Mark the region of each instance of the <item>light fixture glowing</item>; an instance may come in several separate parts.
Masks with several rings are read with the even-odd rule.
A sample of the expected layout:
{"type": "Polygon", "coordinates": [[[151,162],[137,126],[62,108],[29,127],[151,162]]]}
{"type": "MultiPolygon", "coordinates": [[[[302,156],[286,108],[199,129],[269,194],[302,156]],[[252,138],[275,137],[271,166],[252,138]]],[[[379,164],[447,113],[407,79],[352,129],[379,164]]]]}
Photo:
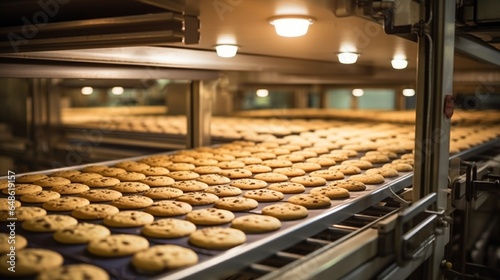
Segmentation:
{"type": "Polygon", "coordinates": [[[395,58],[391,60],[391,64],[394,69],[405,69],[407,67],[408,63],[408,61],[404,58],[395,58]]]}
{"type": "Polygon", "coordinates": [[[256,91],[256,95],[259,97],[267,97],[269,95],[269,91],[266,89],[259,89],[256,91]]]}
{"type": "Polygon", "coordinates": [[[362,89],[353,89],[352,92],[353,96],[360,97],[364,95],[364,90],[362,89]]]}
{"type": "Polygon", "coordinates": [[[284,16],[274,17],[268,20],[270,24],[274,25],[276,33],[280,36],[285,37],[299,37],[305,35],[308,31],[309,26],[314,22],[314,18],[303,16],[296,16],[292,15],[290,16],[284,16]]]}
{"type": "Polygon", "coordinates": [[[112,94],[116,95],[120,95],[123,94],[124,90],[123,87],[113,87],[111,90],[112,94]]]}
{"type": "Polygon", "coordinates": [[[402,94],[407,97],[410,97],[415,95],[415,90],[411,88],[406,88],[408,89],[403,89],[402,94]]]}
{"type": "Polygon", "coordinates": [[[340,63],[345,64],[352,64],[356,62],[359,56],[359,53],[349,52],[342,52],[337,54],[338,58],[340,63]]]}
{"type": "Polygon", "coordinates": [[[93,92],[93,88],[91,87],[82,87],[81,92],[84,95],[91,95],[93,92]]]}
{"type": "Polygon", "coordinates": [[[235,56],[237,52],[238,48],[238,46],[233,44],[219,44],[221,45],[216,45],[215,47],[217,54],[219,57],[230,58],[235,56]]]}

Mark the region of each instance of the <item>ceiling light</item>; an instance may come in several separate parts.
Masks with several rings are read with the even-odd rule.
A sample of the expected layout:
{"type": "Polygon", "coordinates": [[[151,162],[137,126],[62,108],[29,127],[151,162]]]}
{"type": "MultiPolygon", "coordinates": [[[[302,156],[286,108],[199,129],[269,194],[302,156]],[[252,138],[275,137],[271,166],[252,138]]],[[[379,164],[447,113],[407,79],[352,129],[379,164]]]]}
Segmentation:
{"type": "Polygon", "coordinates": [[[81,92],[84,95],[91,95],[93,92],[93,88],[91,87],[82,87],[81,92]]]}
{"type": "Polygon", "coordinates": [[[219,44],[221,45],[216,45],[215,47],[217,54],[219,57],[230,58],[235,56],[237,52],[238,48],[238,46],[233,44],[219,44]]]}
{"type": "Polygon", "coordinates": [[[408,61],[406,59],[402,58],[395,58],[391,60],[392,67],[395,69],[405,69],[407,67],[408,63],[408,61]]]}
{"type": "Polygon", "coordinates": [[[352,64],[356,62],[359,56],[359,53],[349,52],[342,52],[337,54],[338,58],[340,63],[345,64],[352,64]]]}
{"type": "Polygon", "coordinates": [[[111,90],[112,94],[116,95],[120,95],[123,94],[124,90],[123,87],[113,87],[111,90]]]}
{"type": "Polygon", "coordinates": [[[352,92],[353,96],[360,97],[364,95],[364,90],[362,89],[353,89],[352,92]]]}
{"type": "Polygon", "coordinates": [[[314,19],[309,17],[303,16],[280,16],[269,19],[270,24],[274,25],[276,32],[279,36],[286,37],[299,37],[305,35],[308,31],[309,26],[314,22],[314,19]]]}
{"type": "Polygon", "coordinates": [[[415,95],[415,90],[411,88],[406,88],[408,89],[403,89],[402,94],[407,97],[410,97],[415,95]]]}
{"type": "Polygon", "coordinates": [[[269,95],[269,91],[266,89],[259,89],[256,91],[256,95],[259,97],[267,97],[269,95]]]}

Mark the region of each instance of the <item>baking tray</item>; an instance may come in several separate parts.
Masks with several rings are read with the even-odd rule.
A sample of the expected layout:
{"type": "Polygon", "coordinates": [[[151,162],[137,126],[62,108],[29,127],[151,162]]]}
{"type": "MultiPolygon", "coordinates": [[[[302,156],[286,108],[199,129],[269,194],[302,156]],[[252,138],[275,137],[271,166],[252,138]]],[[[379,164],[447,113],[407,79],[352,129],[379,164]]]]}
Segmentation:
{"type": "MultiPolygon", "coordinates": [[[[339,222],[375,204],[410,185],[412,180],[412,172],[406,172],[393,179],[386,179],[385,184],[368,185],[366,190],[358,192],[350,192],[350,199],[332,200],[330,208],[310,209],[308,217],[300,220],[290,221],[282,221],[282,227],[278,231],[261,234],[248,234],[246,243],[228,250],[211,250],[198,248],[190,245],[187,237],[174,239],[164,239],[145,237],[150,241],[150,245],[165,244],[175,244],[193,249],[199,255],[199,263],[187,268],[167,271],[159,274],[140,274],[130,264],[131,257],[109,258],[96,257],[86,251],[86,245],[69,245],[57,243],[52,237],[52,233],[35,233],[23,230],[20,223],[16,223],[16,233],[25,236],[28,240],[30,247],[38,247],[50,249],[61,253],[65,258],[65,263],[76,263],[81,262],[94,264],[106,269],[113,279],[221,279],[229,277],[250,264],[257,262],[275,253],[325,229],[329,226],[339,222]]],[[[123,233],[140,235],[141,227],[131,228],[110,228],[113,234],[123,233]]],[[[78,170],[87,165],[76,166],[15,175],[19,176],[29,174],[48,174],[62,170],[78,170]]],[[[261,208],[277,202],[260,202],[258,208],[245,212],[235,212],[236,217],[250,213],[260,213],[261,208]]],[[[137,160],[147,156],[140,156],[131,158],[95,163],[94,164],[111,166],[125,160],[137,160]]],[[[195,209],[212,207],[209,205],[192,207],[195,209]]],[[[47,212],[51,214],[56,213],[69,215],[70,212],[47,212]]],[[[0,231],[4,232],[8,229],[3,225],[0,231]]],[[[285,195],[284,202],[292,195],[285,195]]],[[[101,224],[102,220],[92,222],[101,224]]],[[[33,279],[16,277],[15,279],[33,279]]],[[[179,220],[185,217],[179,215],[179,220]]],[[[312,188],[305,188],[307,192],[312,188]]],[[[40,206],[40,204],[31,204],[35,206],[40,206]]],[[[381,165],[373,165],[377,167],[381,165]]]]}

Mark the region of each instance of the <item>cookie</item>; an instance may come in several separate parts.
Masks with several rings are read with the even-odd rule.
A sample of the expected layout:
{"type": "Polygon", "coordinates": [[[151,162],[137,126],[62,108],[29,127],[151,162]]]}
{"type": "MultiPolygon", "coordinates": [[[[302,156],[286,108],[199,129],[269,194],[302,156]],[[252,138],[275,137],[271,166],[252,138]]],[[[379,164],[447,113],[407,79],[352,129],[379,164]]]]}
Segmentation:
{"type": "Polygon", "coordinates": [[[51,177],[59,177],[68,178],[74,175],[80,174],[81,172],[77,170],[60,170],[62,171],[57,171],[50,174],[51,177]]]}
{"type": "Polygon", "coordinates": [[[102,165],[87,165],[89,166],[85,166],[81,171],[83,172],[92,173],[98,173],[98,172],[103,170],[107,168],[108,168],[108,166],[102,165]]]}
{"type": "Polygon", "coordinates": [[[305,171],[306,172],[310,172],[314,171],[319,170],[322,168],[320,164],[312,162],[301,162],[299,163],[294,163],[292,166],[292,167],[301,169],[305,171]]]}
{"type": "MultiPolygon", "coordinates": [[[[189,171],[195,169],[196,167],[194,164],[177,162],[179,163],[174,163],[165,167],[171,172],[174,171],[189,171]]],[[[194,158],[193,159],[194,161],[194,158]]]]}
{"type": "Polygon", "coordinates": [[[348,165],[355,166],[361,169],[361,170],[365,170],[373,167],[372,163],[368,161],[364,160],[346,160],[341,163],[341,165],[348,165]]]}
{"type": "Polygon", "coordinates": [[[72,264],[59,267],[46,271],[41,272],[37,277],[36,280],[44,280],[65,279],[69,279],[102,280],[110,280],[108,273],[103,269],[99,267],[89,264],[72,264]]]}
{"type": "Polygon", "coordinates": [[[278,147],[274,148],[271,149],[267,151],[271,153],[272,153],[278,156],[290,154],[292,152],[289,150],[284,148],[278,147]]]}
{"type": "Polygon", "coordinates": [[[192,223],[188,221],[178,219],[166,218],[157,220],[150,224],[144,226],[142,233],[147,236],[151,237],[160,238],[178,238],[189,235],[196,230],[196,226],[192,223]]]}
{"type": "Polygon", "coordinates": [[[320,195],[328,197],[330,199],[337,199],[348,198],[350,195],[348,190],[343,188],[335,187],[317,187],[310,190],[310,194],[315,195],[320,195]]]}
{"type": "Polygon", "coordinates": [[[336,171],[340,171],[341,172],[345,175],[352,175],[359,174],[361,173],[361,169],[359,167],[352,165],[337,165],[329,168],[328,170],[336,171]]]}
{"type": "Polygon", "coordinates": [[[11,218],[16,218],[16,221],[26,221],[35,218],[45,216],[47,213],[45,209],[39,207],[21,206],[20,207],[16,207],[16,208],[13,213],[10,211],[0,211],[0,221],[7,221],[11,218]],[[11,217],[11,214],[15,214],[13,215],[11,217]]]}
{"type": "Polygon", "coordinates": [[[339,152],[333,153],[333,151],[329,154],[324,154],[319,156],[319,158],[327,158],[335,160],[337,163],[340,162],[347,160],[349,158],[345,153],[341,153],[339,152]]]}
{"type": "Polygon", "coordinates": [[[170,172],[167,168],[163,167],[155,166],[145,169],[141,170],[140,173],[146,176],[164,176],[169,174],[170,172]]]}
{"type": "Polygon", "coordinates": [[[45,271],[50,271],[62,265],[64,260],[60,254],[51,250],[35,248],[25,248],[27,249],[20,250],[16,252],[15,261],[15,272],[13,273],[7,269],[12,266],[9,265],[10,255],[5,254],[0,257],[0,274],[12,276],[32,276],[45,271]]]}
{"type": "Polygon", "coordinates": [[[194,210],[186,214],[186,220],[191,222],[197,225],[207,226],[214,225],[219,225],[228,223],[232,221],[236,216],[230,211],[224,209],[210,208],[205,208],[201,209],[194,210]]]}
{"type": "Polygon", "coordinates": [[[388,151],[369,151],[365,153],[365,156],[379,155],[383,155],[388,157],[390,159],[394,159],[398,158],[398,155],[396,153],[388,151]]]}
{"type": "Polygon", "coordinates": [[[242,244],[246,242],[246,236],[244,232],[238,229],[233,228],[221,227],[209,227],[207,228],[200,229],[192,233],[189,237],[189,242],[193,245],[202,248],[217,250],[222,250],[231,248],[242,244]]]}
{"type": "Polygon", "coordinates": [[[67,197],[63,197],[56,199],[51,200],[44,203],[43,203],[42,207],[47,210],[52,211],[71,211],[77,208],[85,206],[91,203],[88,199],[82,197],[78,197],[66,196],[67,197]]]}
{"type": "Polygon", "coordinates": [[[105,204],[91,204],[76,209],[72,211],[71,215],[76,218],[86,220],[101,219],[105,218],[109,216],[116,215],[120,210],[116,207],[111,205],[105,204]]]}
{"type": "Polygon", "coordinates": [[[47,201],[55,199],[60,198],[60,194],[56,192],[52,191],[44,190],[42,191],[30,194],[23,195],[19,198],[22,202],[33,203],[40,203],[47,202],[47,201]]]}
{"type": "MultiPolygon", "coordinates": [[[[140,162],[147,164],[151,167],[161,167],[166,168],[170,165],[174,163],[175,162],[170,161],[168,157],[164,157],[166,158],[144,158],[137,161],[140,162]]],[[[142,173],[145,170],[141,170],[142,173]]]]}
{"type": "Polygon", "coordinates": [[[11,246],[15,246],[16,250],[21,250],[25,248],[27,246],[28,242],[26,238],[19,234],[16,234],[12,236],[10,234],[4,233],[0,233],[0,255],[4,255],[10,252],[10,248],[11,246]]]}
{"type": "Polygon", "coordinates": [[[111,234],[110,230],[105,227],[101,225],[88,223],[78,223],[77,225],[58,230],[54,232],[53,237],[58,242],[65,244],[84,244],[89,242],[92,240],[105,238],[111,234]]]}
{"type": "Polygon", "coordinates": [[[10,200],[7,198],[0,198],[0,211],[14,210],[14,209],[19,207],[21,206],[21,202],[17,200],[10,200]]]}
{"type": "Polygon", "coordinates": [[[228,178],[224,176],[216,174],[204,174],[206,175],[202,175],[196,179],[208,185],[220,185],[229,183],[231,180],[228,178]]]}
{"type": "Polygon", "coordinates": [[[218,196],[219,197],[239,196],[243,191],[239,188],[231,186],[221,185],[217,185],[219,186],[211,186],[203,190],[204,192],[213,194],[218,196]]]}
{"type": "Polygon", "coordinates": [[[137,235],[125,234],[115,234],[102,239],[93,240],[88,244],[87,249],[89,252],[95,255],[105,257],[118,257],[131,255],[137,252],[147,249],[149,246],[149,242],[143,237],[137,235]]]}
{"type": "Polygon", "coordinates": [[[327,186],[330,187],[334,187],[341,188],[345,189],[349,191],[362,191],[366,189],[366,188],[365,184],[359,181],[351,180],[347,179],[349,180],[341,180],[333,182],[332,182],[327,186]]]}
{"type": "Polygon", "coordinates": [[[245,167],[246,164],[243,162],[235,160],[231,161],[228,161],[220,162],[216,165],[220,168],[223,169],[239,169],[245,167]]]}
{"type": "Polygon", "coordinates": [[[12,184],[15,184],[12,182],[8,182],[10,181],[6,179],[2,179],[1,181],[0,179],[0,190],[7,189],[9,186],[10,183],[11,185],[12,187],[12,184]]]}
{"type": "Polygon", "coordinates": [[[229,154],[235,157],[236,158],[247,157],[251,156],[253,157],[252,153],[248,151],[242,150],[236,150],[232,149],[228,154],[229,154]]]}
{"type": "Polygon", "coordinates": [[[393,168],[399,172],[408,172],[413,171],[413,169],[412,165],[403,163],[396,164],[392,163],[391,163],[383,165],[383,167],[393,168]]]}
{"type": "Polygon", "coordinates": [[[253,175],[252,172],[247,169],[239,168],[237,169],[226,169],[222,170],[219,174],[223,176],[227,177],[231,179],[238,179],[251,177],[253,175]]]}
{"type": "Polygon", "coordinates": [[[365,184],[380,184],[385,182],[383,181],[385,181],[383,176],[378,174],[370,174],[372,175],[366,174],[359,174],[357,175],[353,175],[349,177],[349,180],[359,181],[365,184]]]}
{"type": "Polygon", "coordinates": [[[259,158],[249,156],[251,157],[241,157],[236,159],[241,162],[242,162],[246,165],[261,164],[263,160],[259,158]]]}
{"type": "Polygon", "coordinates": [[[292,177],[301,176],[305,175],[307,173],[303,170],[298,168],[290,167],[286,167],[282,168],[277,168],[272,171],[275,173],[277,173],[285,175],[288,177],[292,177]]]}
{"type": "Polygon", "coordinates": [[[103,177],[103,175],[96,173],[79,173],[81,174],[76,174],[69,177],[67,178],[73,183],[82,183],[88,180],[98,178],[103,177]]]}
{"type": "Polygon", "coordinates": [[[264,181],[270,183],[283,182],[288,180],[288,176],[282,174],[270,172],[266,173],[264,173],[256,174],[254,177],[255,179],[264,181]]]}
{"type": "Polygon", "coordinates": [[[270,184],[267,188],[267,189],[280,192],[284,194],[292,194],[301,193],[305,191],[305,189],[304,185],[298,183],[290,182],[284,182],[280,183],[276,183],[270,184]]]}
{"type": "Polygon", "coordinates": [[[184,215],[188,213],[192,210],[192,206],[189,204],[184,202],[178,201],[163,200],[163,201],[154,202],[151,206],[147,207],[144,211],[151,214],[155,216],[166,217],[184,215]]]}
{"type": "MultiPolygon", "coordinates": [[[[126,172],[128,173],[124,173],[118,174],[115,176],[115,178],[122,182],[137,182],[146,179],[146,175],[142,173],[136,172],[126,172]]],[[[168,174],[168,170],[166,169],[164,170],[167,170],[167,174],[168,174]]]]}
{"type": "Polygon", "coordinates": [[[107,188],[112,187],[120,183],[120,180],[112,177],[101,177],[97,178],[93,178],[83,182],[83,183],[91,188],[107,188]]]}
{"type": "Polygon", "coordinates": [[[258,207],[258,202],[255,200],[251,198],[241,197],[224,197],[216,201],[214,205],[215,208],[223,209],[236,212],[247,211],[258,207]]]}
{"type": "Polygon", "coordinates": [[[13,192],[12,189],[7,188],[2,190],[3,195],[4,194],[14,195],[20,195],[31,194],[39,192],[43,190],[41,186],[36,185],[32,184],[15,184],[15,188],[13,192]]]}
{"type": "Polygon", "coordinates": [[[199,174],[192,171],[174,171],[168,174],[169,177],[177,181],[190,180],[196,179],[197,178],[201,176],[199,174]]]}
{"type": "Polygon", "coordinates": [[[190,163],[196,166],[213,166],[218,164],[218,161],[214,159],[204,158],[198,158],[193,161],[190,163]]]}
{"type": "Polygon", "coordinates": [[[163,245],[156,245],[146,250],[135,253],[132,259],[132,265],[140,272],[150,272],[148,273],[160,272],[164,270],[175,269],[186,267],[198,263],[198,255],[191,249],[171,244],[165,244],[163,245]]]}
{"type": "Polygon", "coordinates": [[[290,161],[282,159],[272,159],[268,160],[264,160],[262,163],[262,165],[264,165],[268,166],[272,168],[276,168],[291,167],[293,163],[290,161]]]}
{"type": "MultiPolygon", "coordinates": [[[[169,186],[175,183],[175,180],[167,176],[149,176],[142,180],[141,179],[141,183],[143,183],[151,187],[164,187],[169,186]]],[[[169,174],[169,175],[173,173],[174,172],[170,173],[169,174]]]]}
{"type": "Polygon", "coordinates": [[[121,182],[112,187],[112,191],[113,190],[123,193],[122,194],[143,192],[150,189],[150,188],[151,187],[146,184],[138,182],[121,182]]]}
{"type": "Polygon", "coordinates": [[[334,180],[339,180],[344,178],[344,174],[343,173],[339,171],[329,170],[318,170],[310,173],[309,175],[313,177],[319,177],[324,178],[324,179],[329,181],[334,180]]]}
{"type": "Polygon", "coordinates": [[[61,177],[48,177],[43,179],[35,181],[33,184],[38,185],[42,187],[50,187],[62,185],[66,185],[72,182],[69,179],[61,177]]]}
{"type": "Polygon", "coordinates": [[[119,174],[122,174],[127,173],[127,170],[123,169],[124,168],[113,167],[109,167],[95,172],[106,177],[114,177],[119,174]]]}
{"type": "Polygon", "coordinates": [[[138,209],[148,207],[152,205],[154,203],[152,199],[148,197],[144,196],[136,195],[131,195],[127,196],[122,196],[122,197],[112,201],[112,205],[120,209],[138,209]]]}
{"type": "Polygon", "coordinates": [[[287,202],[303,206],[309,209],[314,209],[328,207],[332,204],[331,203],[330,198],[320,194],[315,194],[309,193],[311,194],[299,194],[289,197],[287,202]]]}
{"type": "Polygon", "coordinates": [[[366,155],[360,158],[360,160],[363,160],[368,161],[372,163],[386,163],[390,162],[390,158],[384,155],[378,155],[372,154],[374,155],[366,155]]]}
{"type": "Polygon", "coordinates": [[[273,159],[277,157],[275,154],[268,152],[260,152],[252,154],[252,158],[253,157],[259,158],[264,161],[266,160],[273,159]]]}
{"type": "Polygon", "coordinates": [[[383,167],[379,168],[373,168],[365,171],[365,174],[371,175],[372,174],[378,174],[383,176],[384,178],[395,177],[399,176],[398,172],[396,169],[388,167],[383,167]]]}
{"type": "Polygon", "coordinates": [[[122,193],[119,192],[114,190],[102,189],[94,189],[92,190],[86,191],[80,194],[79,196],[89,200],[89,201],[93,202],[97,202],[112,201],[118,199],[122,197],[122,193]]]}
{"type": "Polygon", "coordinates": [[[325,157],[313,157],[315,158],[310,158],[305,161],[307,162],[316,163],[320,165],[322,168],[334,166],[336,163],[336,161],[334,159],[325,157]]]}
{"type": "Polygon", "coordinates": [[[304,156],[297,154],[288,154],[284,155],[281,155],[276,158],[280,160],[285,160],[294,163],[303,162],[305,160],[304,156]]]}
{"type": "Polygon", "coordinates": [[[272,216],[280,220],[295,220],[304,218],[308,216],[308,209],[303,206],[290,203],[279,203],[275,204],[269,205],[262,208],[262,214],[272,216]]]}
{"type": "MultiPolygon", "coordinates": [[[[176,154],[178,155],[173,155],[169,157],[169,160],[173,162],[175,163],[173,164],[180,163],[190,163],[194,161],[195,159],[194,157],[186,156],[188,155],[176,154]]],[[[180,170],[178,169],[172,169],[168,167],[166,168],[172,171],[173,170],[180,170]]],[[[194,165],[192,165],[193,167],[194,169],[194,165]]]]}
{"type": "Polygon", "coordinates": [[[222,162],[227,162],[236,160],[236,157],[233,156],[228,154],[222,153],[217,153],[212,155],[214,156],[210,157],[213,158],[215,160],[219,161],[219,163],[222,162]]]}
{"type": "Polygon", "coordinates": [[[200,192],[190,192],[182,195],[178,197],[177,198],[178,201],[184,202],[194,206],[207,205],[215,203],[219,198],[215,195],[210,193],[200,192]]]}
{"type": "Polygon", "coordinates": [[[243,168],[246,169],[250,171],[254,174],[265,173],[273,171],[271,167],[259,164],[251,164],[253,165],[248,165],[243,168]]]}
{"type": "Polygon", "coordinates": [[[152,199],[171,199],[176,198],[184,193],[183,192],[183,191],[179,189],[170,187],[157,187],[155,188],[151,188],[148,190],[144,191],[143,195],[152,199]]]}
{"type": "Polygon", "coordinates": [[[150,223],[154,222],[154,217],[150,214],[145,212],[132,210],[125,211],[121,211],[114,215],[105,217],[103,222],[106,226],[123,228],[124,227],[136,227],[143,226],[150,223]]]}
{"type": "MultiPolygon", "coordinates": [[[[405,154],[401,155],[401,157],[399,158],[404,159],[414,159],[414,157],[415,157],[413,153],[407,153],[409,154],[405,154]]],[[[397,158],[397,155],[396,156],[397,158]]]]}
{"type": "Polygon", "coordinates": [[[26,175],[16,176],[16,180],[15,178],[16,183],[25,184],[31,184],[36,181],[48,178],[48,176],[43,174],[28,174],[26,175]]]}
{"type": "Polygon", "coordinates": [[[71,184],[56,186],[53,187],[49,190],[57,192],[62,195],[72,195],[79,194],[86,191],[90,189],[87,185],[78,183],[69,183],[71,184]]]}
{"type": "Polygon", "coordinates": [[[46,215],[39,217],[30,219],[23,222],[22,225],[23,229],[28,231],[39,232],[52,232],[57,230],[66,228],[74,226],[79,222],[72,217],[65,215],[46,215]]]}
{"type": "Polygon", "coordinates": [[[280,220],[274,217],[265,215],[258,215],[252,214],[238,217],[234,219],[231,223],[231,227],[241,230],[246,233],[260,233],[269,232],[277,230],[282,226],[280,220]]]}
{"type": "Polygon", "coordinates": [[[268,189],[260,189],[256,190],[252,190],[245,192],[244,197],[246,198],[250,198],[255,200],[258,202],[274,202],[282,200],[284,197],[283,193],[274,190],[268,189]]]}
{"type": "MultiPolygon", "coordinates": [[[[231,182],[230,186],[236,187],[242,190],[247,190],[265,188],[268,184],[266,181],[257,179],[238,179],[240,180],[235,180],[231,182]]],[[[263,173],[266,174],[268,173],[263,173]]]]}
{"type": "Polygon", "coordinates": [[[302,147],[298,145],[294,144],[285,144],[280,146],[282,148],[284,148],[292,152],[299,151],[303,148],[302,147]]]}
{"type": "Polygon", "coordinates": [[[397,159],[392,161],[391,163],[394,164],[408,164],[413,166],[414,164],[414,160],[413,158],[410,158],[406,159],[397,159]]]}
{"type": "Polygon", "coordinates": [[[150,166],[144,163],[132,161],[125,161],[115,164],[115,167],[121,168],[127,171],[132,172],[139,172],[146,169],[150,168],[150,166]]]}
{"type": "Polygon", "coordinates": [[[223,170],[222,169],[216,166],[199,166],[192,170],[192,171],[201,175],[208,174],[221,174],[219,173],[223,170]]]}
{"type": "Polygon", "coordinates": [[[291,182],[301,184],[306,187],[315,187],[322,186],[326,185],[326,179],[322,178],[323,177],[307,176],[300,176],[298,177],[294,177],[290,179],[291,182]]]}
{"type": "Polygon", "coordinates": [[[396,145],[391,145],[389,146],[384,146],[377,148],[377,151],[387,151],[399,154],[402,154],[406,152],[406,149],[404,147],[396,145]]]}
{"type": "Polygon", "coordinates": [[[292,154],[304,156],[303,157],[306,159],[313,157],[317,157],[319,155],[312,151],[300,150],[302,151],[298,151],[292,152],[292,154]]]}
{"type": "Polygon", "coordinates": [[[180,190],[184,192],[189,192],[200,191],[205,189],[209,186],[207,184],[199,181],[193,180],[189,180],[185,181],[182,181],[176,182],[170,186],[173,188],[175,188],[180,190]]]}

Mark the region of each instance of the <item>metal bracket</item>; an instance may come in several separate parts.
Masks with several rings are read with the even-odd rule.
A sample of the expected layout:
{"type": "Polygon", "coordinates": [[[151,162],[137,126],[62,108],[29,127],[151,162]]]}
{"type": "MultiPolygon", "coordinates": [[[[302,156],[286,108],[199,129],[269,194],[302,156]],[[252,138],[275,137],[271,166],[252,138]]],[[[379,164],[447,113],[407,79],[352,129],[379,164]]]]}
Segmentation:
{"type": "Polygon", "coordinates": [[[429,207],[436,203],[437,199],[437,193],[431,193],[415,203],[411,206],[401,211],[398,216],[396,221],[394,241],[395,243],[395,252],[398,265],[403,265],[411,260],[422,244],[434,236],[439,225],[439,217],[442,213],[431,212],[430,215],[423,218],[421,214],[430,214],[426,212],[429,207]],[[416,226],[412,224],[417,223],[416,226]]]}

